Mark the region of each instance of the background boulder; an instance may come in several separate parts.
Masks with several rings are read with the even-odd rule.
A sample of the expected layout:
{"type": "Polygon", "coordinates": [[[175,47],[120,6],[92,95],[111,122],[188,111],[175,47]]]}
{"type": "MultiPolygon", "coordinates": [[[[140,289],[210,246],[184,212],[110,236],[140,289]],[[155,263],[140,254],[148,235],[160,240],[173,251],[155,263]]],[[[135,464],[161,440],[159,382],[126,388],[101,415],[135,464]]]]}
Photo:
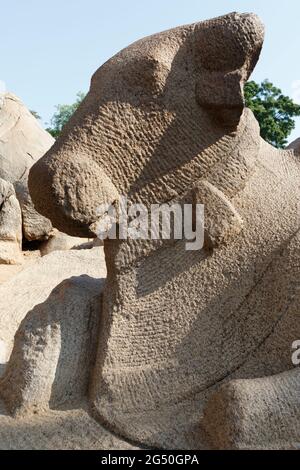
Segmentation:
{"type": "Polygon", "coordinates": [[[295,154],[296,155],[300,155],[300,138],[297,138],[297,139],[290,143],[288,147],[286,148],[289,150],[293,150],[295,154]]]}
{"type": "Polygon", "coordinates": [[[0,264],[22,264],[23,260],[21,249],[22,233],[22,217],[19,203],[16,197],[13,185],[0,178],[0,264]]]}
{"type": "Polygon", "coordinates": [[[37,120],[17,97],[10,93],[6,93],[2,98],[0,105],[0,177],[14,185],[19,202],[21,207],[23,220],[23,232],[26,239],[30,241],[43,239],[48,237],[52,229],[52,225],[50,221],[41,215],[35,210],[30,197],[27,186],[28,172],[30,168],[38,159],[44,155],[54,142],[52,136],[42,128],[37,120]]]}

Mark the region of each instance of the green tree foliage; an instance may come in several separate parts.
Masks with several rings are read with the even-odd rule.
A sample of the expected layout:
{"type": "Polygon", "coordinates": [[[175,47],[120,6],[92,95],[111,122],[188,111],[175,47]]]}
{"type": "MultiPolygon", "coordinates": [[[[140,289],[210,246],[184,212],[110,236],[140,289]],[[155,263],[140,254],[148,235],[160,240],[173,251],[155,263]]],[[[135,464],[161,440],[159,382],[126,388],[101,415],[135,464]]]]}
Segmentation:
{"type": "Polygon", "coordinates": [[[52,118],[51,117],[50,126],[46,129],[55,139],[59,136],[62,130],[65,125],[69,120],[81,103],[85,97],[85,95],[82,91],[76,94],[77,98],[76,101],[70,105],[64,104],[62,105],[60,104],[56,106],[56,111],[52,118]]]}
{"type": "Polygon", "coordinates": [[[300,115],[300,106],[294,103],[292,99],[283,95],[280,89],[275,87],[271,82],[265,80],[260,84],[250,81],[245,84],[244,90],[246,106],[250,108],[253,112],[260,125],[261,135],[267,142],[279,148],[284,148],[287,143],[287,138],[295,127],[295,122],[293,118],[300,115]]]}
{"type": "Polygon", "coordinates": [[[35,111],[34,110],[30,110],[30,112],[37,120],[41,120],[41,116],[35,111]]]}

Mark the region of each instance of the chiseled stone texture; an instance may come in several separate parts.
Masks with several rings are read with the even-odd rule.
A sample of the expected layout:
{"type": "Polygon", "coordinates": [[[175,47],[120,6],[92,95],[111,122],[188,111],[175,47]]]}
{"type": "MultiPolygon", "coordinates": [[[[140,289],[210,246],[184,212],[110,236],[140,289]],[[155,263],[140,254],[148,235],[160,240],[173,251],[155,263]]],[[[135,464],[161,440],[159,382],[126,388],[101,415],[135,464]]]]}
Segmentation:
{"type": "Polygon", "coordinates": [[[206,407],[204,415],[204,425],[213,447],[219,449],[299,449],[300,423],[300,410],[299,406],[300,388],[300,368],[273,376],[254,379],[233,380],[219,389],[211,398],[206,407]]]}
{"type": "MultiPolygon", "coordinates": [[[[173,202],[203,203],[206,208],[205,244],[202,250],[186,252],[185,241],[168,240],[164,243],[133,240],[106,240],[104,246],[108,272],[103,297],[103,305],[96,363],[92,376],[89,398],[97,419],[121,435],[144,444],[172,448],[202,448],[208,445],[210,412],[203,414],[206,402],[222,384],[233,379],[246,379],[255,388],[258,378],[275,387],[273,404],[266,405],[271,422],[284,423],[291,403],[298,396],[282,392],[286,375],[299,386],[291,371],[291,342],[300,336],[300,324],[293,317],[299,306],[299,197],[300,161],[294,149],[283,151],[275,150],[260,138],[258,125],[252,113],[244,108],[243,87],[258,59],[263,42],[264,28],[256,15],[232,13],[223,17],[177,28],[142,39],[123,50],[103,65],[93,76],[89,93],[50,151],[32,167],[29,177],[29,190],[38,210],[52,221],[57,228],[73,236],[89,236],[99,218],[98,207],[103,202],[116,202],[119,195],[125,195],[133,202],[142,202],[149,208],[152,203],[173,202]],[[284,407],[280,406],[280,396],[285,396],[284,407]],[[262,378],[276,374],[276,379],[262,378]]],[[[276,434],[266,436],[262,415],[256,429],[260,446],[287,447],[292,445],[297,435],[285,434],[283,443],[276,434]]],[[[298,424],[298,416],[291,413],[287,420],[298,424]]],[[[253,392],[248,396],[255,408],[256,398],[253,392]]],[[[243,434],[240,442],[254,444],[243,434]]],[[[242,384],[241,403],[245,403],[242,384]]],[[[238,436],[228,446],[239,442],[238,436]]],[[[247,424],[246,434],[253,429],[247,424]]],[[[235,407],[232,399],[228,409],[235,407]]]]}
{"type": "Polygon", "coordinates": [[[287,148],[289,150],[293,150],[295,154],[299,156],[300,154],[300,138],[297,138],[295,141],[291,142],[287,148]]]}
{"type": "Polygon", "coordinates": [[[84,249],[88,247],[93,247],[93,242],[88,242],[90,240],[77,237],[72,237],[57,230],[54,228],[51,237],[47,240],[41,243],[39,247],[42,257],[52,252],[57,251],[64,251],[72,249],[84,249]]]}
{"type": "Polygon", "coordinates": [[[52,227],[50,220],[39,214],[34,208],[27,187],[28,172],[31,166],[50,148],[54,141],[51,135],[42,128],[36,119],[16,96],[10,93],[5,93],[0,102],[0,177],[14,185],[18,199],[21,205],[23,222],[23,232],[26,239],[30,240],[34,240],[46,238],[51,233],[52,227]]]}
{"type": "Polygon", "coordinates": [[[89,414],[86,407],[81,409],[61,410],[50,410],[40,415],[29,415],[21,419],[16,419],[8,415],[2,402],[0,402],[0,450],[7,450],[102,450],[138,450],[138,447],[117,436],[110,432],[94,420],[89,414]]]}
{"type": "Polygon", "coordinates": [[[23,260],[21,248],[22,240],[22,217],[19,203],[17,199],[13,185],[0,178],[0,264],[22,264],[23,260]]]}

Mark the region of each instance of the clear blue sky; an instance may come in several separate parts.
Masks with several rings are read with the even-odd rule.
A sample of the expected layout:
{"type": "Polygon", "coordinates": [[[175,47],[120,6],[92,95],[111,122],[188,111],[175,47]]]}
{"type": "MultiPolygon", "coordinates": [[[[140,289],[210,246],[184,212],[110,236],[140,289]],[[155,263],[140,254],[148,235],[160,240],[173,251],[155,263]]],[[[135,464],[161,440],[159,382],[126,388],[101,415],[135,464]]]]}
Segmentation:
{"type": "MultiPolygon", "coordinates": [[[[37,111],[42,117],[44,122],[48,121],[53,113],[55,104],[73,102],[78,91],[88,91],[91,74],[105,61],[120,49],[139,38],[174,26],[198,21],[234,11],[258,13],[266,25],[266,40],[260,61],[253,75],[254,80],[262,80],[268,78],[288,95],[293,96],[293,84],[298,85],[298,100],[300,104],[300,61],[299,57],[300,39],[300,0],[131,0],[50,0],[1,0],[0,54],[1,60],[0,79],[6,83],[6,88],[19,96],[29,108],[37,111]]],[[[291,138],[300,137],[300,118],[296,130],[291,138]]]]}

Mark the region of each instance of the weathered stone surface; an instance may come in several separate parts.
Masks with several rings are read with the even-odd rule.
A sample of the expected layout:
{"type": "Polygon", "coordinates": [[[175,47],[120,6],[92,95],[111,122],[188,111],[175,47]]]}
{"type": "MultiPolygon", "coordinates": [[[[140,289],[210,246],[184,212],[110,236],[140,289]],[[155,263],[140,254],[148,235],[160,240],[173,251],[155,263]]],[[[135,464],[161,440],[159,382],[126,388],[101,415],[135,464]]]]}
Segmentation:
{"type": "Polygon", "coordinates": [[[22,419],[15,419],[8,415],[4,407],[2,402],[0,402],[0,449],[3,450],[79,450],[138,450],[137,446],[130,443],[108,430],[93,419],[89,414],[86,407],[81,409],[61,410],[50,410],[41,415],[26,416],[22,419]]]}
{"type": "Polygon", "coordinates": [[[289,150],[293,150],[296,155],[300,155],[300,138],[297,138],[296,140],[289,144],[290,145],[286,148],[289,150]]]}
{"type": "Polygon", "coordinates": [[[31,310],[21,324],[14,339],[14,346],[11,357],[3,377],[0,381],[0,394],[11,413],[21,415],[54,409],[67,403],[68,406],[80,403],[87,395],[91,369],[94,363],[97,343],[101,292],[105,280],[92,278],[88,276],[74,276],[58,285],[43,303],[38,305],[31,310]]]}
{"type": "Polygon", "coordinates": [[[178,28],[143,39],[129,46],[103,65],[93,76],[90,92],[51,150],[32,167],[29,178],[29,188],[36,207],[61,230],[75,236],[89,236],[99,217],[98,206],[105,202],[115,202],[122,195],[149,208],[151,204],[176,201],[203,204],[207,208],[206,241],[202,250],[186,251],[185,240],[168,240],[164,243],[134,240],[105,240],[105,248],[108,274],[103,296],[103,305],[96,363],[88,396],[96,417],[127,438],[153,446],[188,448],[211,446],[237,447],[257,444],[248,437],[255,427],[261,447],[290,448],[299,434],[299,416],[294,411],[299,402],[298,376],[291,372],[282,373],[291,369],[291,339],[298,339],[300,324],[293,319],[299,307],[299,200],[300,162],[295,150],[279,151],[262,141],[257,123],[250,111],[244,108],[242,87],[256,64],[263,41],[263,26],[256,16],[233,13],[220,18],[178,28]],[[213,405],[208,405],[203,419],[203,409],[214,391],[232,379],[242,380],[224,386],[238,391],[238,400],[224,389],[220,390],[220,435],[208,444],[214,418],[213,405]],[[266,435],[264,420],[268,417],[284,429],[290,422],[294,433],[281,434],[277,431],[266,435]],[[240,403],[246,414],[245,428],[240,415],[227,421],[226,409],[234,413],[235,403],[240,403]],[[253,428],[251,410],[260,409],[258,425],[253,428]],[[228,442],[223,436],[224,429],[230,431],[228,442]],[[256,402],[255,387],[259,391],[258,408],[256,402]],[[293,384],[291,393],[286,392],[288,383],[293,384]],[[274,402],[268,399],[272,387],[274,402]]]}
{"type": "Polygon", "coordinates": [[[0,339],[2,346],[6,351],[6,361],[9,357],[13,346],[14,337],[21,323],[28,313],[38,305],[44,303],[48,298],[53,290],[63,281],[76,276],[86,275],[95,278],[105,278],[106,274],[106,269],[103,250],[101,247],[88,250],[84,250],[60,252],[54,252],[38,260],[34,264],[29,266],[23,271],[14,276],[14,277],[0,286],[0,339]]]}
{"type": "Polygon", "coordinates": [[[18,265],[1,265],[0,268],[0,285],[6,282],[7,282],[18,273],[25,269],[30,265],[34,263],[40,258],[40,254],[39,250],[32,250],[27,251],[27,250],[22,252],[23,258],[23,263],[18,265]]]}
{"type": "Polygon", "coordinates": [[[47,219],[35,211],[28,191],[27,184],[28,172],[31,166],[50,148],[55,140],[40,126],[38,122],[19,99],[11,93],[6,93],[0,103],[0,177],[14,185],[22,210],[23,220],[23,230],[25,237],[29,240],[33,240],[47,238],[52,228],[51,222],[47,219]]]}
{"type": "Polygon", "coordinates": [[[0,449],[53,449],[139,449],[137,447],[111,433],[92,418],[82,395],[86,394],[86,389],[94,355],[95,340],[98,335],[97,326],[99,319],[99,302],[106,272],[102,248],[95,248],[90,250],[70,251],[62,253],[56,252],[46,256],[12,280],[0,287],[0,330],[3,334],[0,343],[0,373],[6,372],[0,383],[1,392],[5,398],[6,406],[0,399],[0,449]],[[12,342],[13,329],[18,329],[13,353],[8,368],[5,363],[9,355],[7,345],[12,342]],[[18,418],[9,416],[7,408],[18,414],[18,418]],[[14,388],[14,394],[9,393],[12,383],[14,388]],[[10,329],[10,333],[6,332],[6,326],[10,329]]]}
{"type": "Polygon", "coordinates": [[[23,260],[21,249],[22,237],[22,217],[19,203],[16,197],[13,185],[0,178],[0,264],[22,264],[23,260]]]}
{"type": "Polygon", "coordinates": [[[53,228],[50,220],[44,217],[36,211],[32,202],[27,186],[27,181],[20,182],[15,183],[16,192],[21,208],[23,225],[22,225],[24,237],[29,241],[40,240],[47,240],[51,236],[53,232],[53,228]]]}
{"type": "Polygon", "coordinates": [[[299,447],[300,423],[300,370],[297,368],[292,371],[286,372],[275,376],[244,380],[235,380],[223,385],[217,393],[212,396],[205,410],[204,417],[204,424],[212,446],[219,449],[290,449],[299,447]]]}
{"type": "Polygon", "coordinates": [[[54,251],[64,251],[72,249],[78,249],[82,248],[83,249],[89,246],[92,248],[94,243],[89,244],[89,240],[84,238],[72,237],[68,235],[58,231],[59,230],[54,229],[51,236],[47,241],[43,242],[39,248],[42,256],[44,256],[54,251]]]}

